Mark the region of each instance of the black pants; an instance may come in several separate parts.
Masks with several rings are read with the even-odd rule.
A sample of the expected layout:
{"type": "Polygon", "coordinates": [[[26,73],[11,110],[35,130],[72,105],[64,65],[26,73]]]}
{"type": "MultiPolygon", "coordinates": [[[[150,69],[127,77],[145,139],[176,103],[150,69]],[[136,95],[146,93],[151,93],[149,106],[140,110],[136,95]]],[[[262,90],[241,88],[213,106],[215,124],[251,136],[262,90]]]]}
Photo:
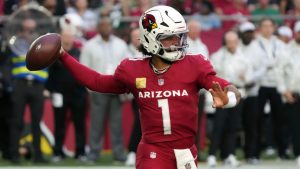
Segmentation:
{"type": "Polygon", "coordinates": [[[295,157],[300,156],[300,133],[299,135],[300,129],[300,101],[298,98],[296,102],[292,104],[288,104],[288,109],[286,109],[289,117],[288,119],[289,121],[289,128],[291,132],[292,138],[293,149],[294,155],[295,157]]]}
{"type": "Polygon", "coordinates": [[[62,107],[56,108],[58,107],[53,107],[54,111],[54,134],[55,138],[54,155],[64,157],[64,154],[62,150],[65,138],[66,132],[66,119],[68,110],[72,111],[71,112],[71,117],[74,125],[75,131],[76,148],[75,151],[75,158],[78,158],[77,157],[85,154],[85,142],[86,136],[85,132],[86,102],[86,94],[81,97],[72,97],[72,95],[63,94],[63,103],[62,107]]]}
{"type": "Polygon", "coordinates": [[[137,150],[138,145],[141,139],[141,135],[142,135],[140,123],[139,110],[137,103],[135,99],[133,99],[132,102],[132,107],[134,115],[134,122],[130,138],[128,149],[129,152],[136,152],[137,150]]]}
{"type": "MultiPolygon", "coordinates": [[[[200,136],[201,132],[200,134],[201,127],[202,117],[204,113],[205,98],[205,94],[204,93],[200,93],[198,107],[198,127],[196,135],[196,139],[195,140],[198,151],[199,153],[200,151],[200,136]]],[[[201,138],[204,139],[206,138],[201,138]]]]}
{"type": "Polygon", "coordinates": [[[9,148],[10,146],[10,124],[12,112],[12,108],[11,95],[10,93],[3,92],[0,97],[0,148],[2,153],[2,157],[5,159],[10,159],[11,155],[10,154],[9,148]]]}
{"type": "Polygon", "coordinates": [[[209,148],[209,155],[216,155],[218,149],[220,148],[221,150],[221,156],[220,154],[221,159],[225,159],[226,158],[231,154],[235,154],[236,143],[237,137],[237,133],[241,126],[241,120],[240,122],[241,113],[241,109],[243,104],[242,100],[236,107],[232,108],[220,109],[216,109],[216,111],[214,115],[213,128],[210,147],[209,148]]]}
{"type": "Polygon", "coordinates": [[[258,97],[253,97],[248,97],[245,99],[242,114],[242,118],[244,133],[245,144],[244,147],[245,158],[257,158],[255,152],[257,152],[257,136],[258,116],[259,115],[258,108],[258,97]]]}
{"type": "Polygon", "coordinates": [[[44,84],[34,81],[30,82],[25,80],[20,79],[16,79],[13,83],[13,87],[12,98],[13,109],[11,127],[11,148],[12,158],[19,158],[19,152],[18,154],[19,145],[19,141],[24,124],[23,119],[26,104],[29,104],[31,115],[31,131],[33,135],[33,140],[34,158],[41,158],[42,154],[40,148],[40,140],[41,134],[40,123],[43,113],[44,98],[43,96],[44,84]]]}
{"type": "Polygon", "coordinates": [[[276,88],[262,87],[261,87],[259,91],[258,104],[258,109],[259,113],[258,120],[259,121],[258,134],[257,145],[259,145],[258,152],[255,153],[258,157],[262,148],[261,144],[262,132],[262,124],[264,116],[264,108],[267,101],[271,102],[270,103],[271,109],[271,116],[273,127],[273,131],[275,139],[275,142],[278,148],[278,155],[280,156],[284,156],[286,152],[287,144],[286,138],[285,138],[287,130],[287,116],[285,112],[283,112],[283,105],[280,94],[277,92],[276,88]]]}

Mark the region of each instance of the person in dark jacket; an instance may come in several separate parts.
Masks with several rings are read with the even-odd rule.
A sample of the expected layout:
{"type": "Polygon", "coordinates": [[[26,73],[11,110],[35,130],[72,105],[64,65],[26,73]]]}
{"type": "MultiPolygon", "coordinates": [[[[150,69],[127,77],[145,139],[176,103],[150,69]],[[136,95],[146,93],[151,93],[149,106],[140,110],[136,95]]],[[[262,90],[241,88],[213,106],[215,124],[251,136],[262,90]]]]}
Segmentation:
{"type": "MultiPolygon", "coordinates": [[[[71,118],[74,124],[76,136],[75,137],[76,143],[75,158],[82,160],[85,158],[85,133],[86,99],[87,93],[86,88],[78,84],[68,71],[58,60],[49,68],[49,78],[46,85],[48,89],[51,93],[52,105],[54,112],[54,120],[55,128],[54,133],[55,137],[54,156],[52,160],[54,162],[58,162],[62,160],[65,156],[63,149],[63,145],[66,134],[66,123],[68,110],[72,111],[71,118]]],[[[79,49],[74,47],[74,36],[71,31],[67,29],[61,31],[62,46],[78,60],[80,53],[79,49]]]]}

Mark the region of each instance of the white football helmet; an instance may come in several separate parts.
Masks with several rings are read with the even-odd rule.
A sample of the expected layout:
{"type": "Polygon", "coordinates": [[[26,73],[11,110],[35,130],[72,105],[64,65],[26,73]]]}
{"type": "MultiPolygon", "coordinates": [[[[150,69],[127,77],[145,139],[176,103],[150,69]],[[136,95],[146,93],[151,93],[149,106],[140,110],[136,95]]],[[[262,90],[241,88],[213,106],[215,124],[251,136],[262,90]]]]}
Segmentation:
{"type": "Polygon", "coordinates": [[[83,21],[81,17],[78,14],[74,13],[70,13],[63,15],[59,20],[59,25],[62,30],[67,29],[74,35],[77,37],[81,37],[83,33],[82,30],[83,25],[83,21]]]}
{"type": "Polygon", "coordinates": [[[188,30],[185,20],[179,12],[173,8],[168,6],[156,6],[151,8],[144,12],[139,21],[139,25],[141,34],[140,35],[140,39],[141,43],[146,50],[150,53],[159,56],[164,59],[172,62],[181,59],[185,54],[185,48],[188,46],[186,38],[188,30]],[[160,41],[163,39],[175,35],[179,36],[181,39],[179,47],[173,45],[169,47],[164,47],[160,41]]]}

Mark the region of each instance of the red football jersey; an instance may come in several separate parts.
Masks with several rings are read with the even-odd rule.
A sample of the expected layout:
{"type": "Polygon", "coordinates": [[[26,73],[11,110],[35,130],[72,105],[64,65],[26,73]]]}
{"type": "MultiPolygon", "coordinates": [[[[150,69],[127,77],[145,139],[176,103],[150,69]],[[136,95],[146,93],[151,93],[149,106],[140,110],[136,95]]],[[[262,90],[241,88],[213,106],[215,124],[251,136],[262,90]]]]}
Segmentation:
{"type": "Polygon", "coordinates": [[[102,75],[80,64],[70,57],[65,53],[61,60],[66,67],[70,70],[76,79],[89,88],[98,92],[113,93],[117,93],[132,92],[138,103],[140,112],[143,140],[148,143],[156,143],[169,141],[182,140],[188,138],[194,138],[197,130],[198,100],[199,97],[198,92],[200,88],[210,89],[213,81],[217,81],[223,88],[230,83],[216,76],[216,74],[209,61],[200,55],[192,55],[184,57],[184,59],[174,62],[164,74],[159,75],[155,74],[150,65],[150,58],[140,59],[124,59],[117,68],[114,75],[102,75]]]}
{"type": "Polygon", "coordinates": [[[160,75],[155,74],[150,65],[150,58],[140,60],[134,59],[126,59],[119,65],[115,73],[114,77],[124,85],[135,97],[139,105],[142,131],[143,135],[142,137],[144,141],[149,143],[171,141],[189,137],[194,137],[196,133],[197,129],[198,102],[199,96],[198,91],[202,88],[210,89],[212,81],[218,81],[221,85],[223,87],[229,83],[215,76],[216,74],[209,61],[205,60],[203,56],[197,55],[192,55],[190,56],[186,56],[184,59],[174,62],[166,72],[160,75]]]}

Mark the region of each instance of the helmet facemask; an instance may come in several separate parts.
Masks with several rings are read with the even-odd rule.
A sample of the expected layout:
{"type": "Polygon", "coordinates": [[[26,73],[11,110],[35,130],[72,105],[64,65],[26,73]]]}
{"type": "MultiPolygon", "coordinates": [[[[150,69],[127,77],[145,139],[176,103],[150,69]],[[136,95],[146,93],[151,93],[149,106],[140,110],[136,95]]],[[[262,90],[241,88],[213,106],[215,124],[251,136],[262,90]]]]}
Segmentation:
{"type": "Polygon", "coordinates": [[[187,31],[185,31],[181,33],[171,34],[165,34],[160,36],[160,35],[157,36],[157,40],[161,49],[159,51],[157,55],[163,58],[164,59],[172,62],[178,60],[182,59],[186,53],[186,48],[188,47],[187,40],[187,31]],[[167,47],[163,45],[161,41],[166,39],[175,38],[172,36],[177,36],[175,37],[179,39],[179,44],[177,45],[171,45],[167,47]]]}

